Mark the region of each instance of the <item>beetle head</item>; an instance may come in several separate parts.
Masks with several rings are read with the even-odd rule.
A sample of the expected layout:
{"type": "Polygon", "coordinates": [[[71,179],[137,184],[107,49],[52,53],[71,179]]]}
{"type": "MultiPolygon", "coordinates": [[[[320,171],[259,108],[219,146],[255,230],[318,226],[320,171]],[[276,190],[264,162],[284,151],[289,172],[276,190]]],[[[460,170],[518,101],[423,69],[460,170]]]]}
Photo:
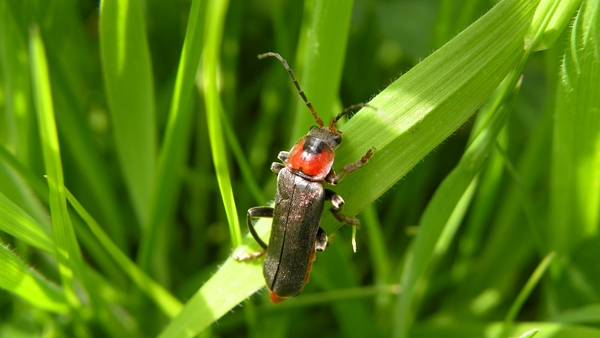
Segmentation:
{"type": "Polygon", "coordinates": [[[338,131],[334,128],[328,127],[320,127],[314,126],[309,129],[308,136],[314,137],[316,139],[329,145],[333,151],[336,149],[342,141],[342,133],[338,131]]]}

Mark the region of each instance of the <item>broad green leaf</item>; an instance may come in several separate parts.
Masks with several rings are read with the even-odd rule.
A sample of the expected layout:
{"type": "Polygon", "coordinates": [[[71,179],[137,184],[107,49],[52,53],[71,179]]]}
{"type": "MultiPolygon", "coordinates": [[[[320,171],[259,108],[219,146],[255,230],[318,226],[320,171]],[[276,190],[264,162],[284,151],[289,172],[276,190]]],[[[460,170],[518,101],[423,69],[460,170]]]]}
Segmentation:
{"type": "Polygon", "coordinates": [[[65,300],[63,292],[55,285],[49,282],[37,272],[28,266],[12,251],[2,244],[0,244],[0,287],[6,290],[16,294],[38,308],[53,312],[63,313],[68,311],[69,307],[65,300]]]}
{"type": "Polygon", "coordinates": [[[569,44],[564,54],[556,102],[553,143],[552,162],[551,201],[548,234],[551,245],[559,254],[565,254],[576,248],[580,242],[586,238],[598,236],[598,225],[600,221],[600,140],[600,115],[597,110],[600,105],[600,88],[597,83],[600,78],[600,34],[598,28],[600,13],[600,6],[597,1],[586,1],[574,21],[569,40],[569,44]]]}
{"type": "Polygon", "coordinates": [[[116,148],[131,200],[140,223],[145,226],[147,222],[147,212],[154,180],[156,156],[156,144],[155,105],[152,70],[141,3],[137,1],[117,0],[102,0],[100,8],[100,41],[105,88],[111,113],[116,148]]]}
{"type": "Polygon", "coordinates": [[[412,251],[409,253],[401,281],[402,295],[398,300],[396,319],[394,329],[394,337],[405,337],[408,333],[417,310],[413,308],[415,296],[415,287],[433,258],[439,247],[443,247],[446,241],[443,235],[448,231],[455,233],[457,224],[456,217],[463,217],[465,210],[465,202],[471,198],[473,189],[469,189],[478,173],[486,162],[495,146],[497,137],[504,125],[508,113],[512,108],[519,86],[515,87],[515,83],[510,75],[503,85],[503,89],[488,112],[478,117],[488,123],[480,123],[481,127],[473,130],[472,134],[475,135],[458,164],[439,186],[419,221],[419,229],[412,251]]]}
{"type": "MultiPolygon", "coordinates": [[[[489,12],[377,95],[369,104],[378,110],[364,108],[343,127],[345,138],[336,154],[335,169],[355,161],[372,145],[376,148],[375,154],[364,167],[348,176],[335,189],[345,200],[344,213],[351,216],[374,201],[397,182],[428,153],[463,124],[482,104],[523,56],[523,39],[535,7],[535,2],[507,0],[500,2],[489,12]]],[[[328,232],[337,229],[340,225],[326,212],[322,226],[328,232]]]]}

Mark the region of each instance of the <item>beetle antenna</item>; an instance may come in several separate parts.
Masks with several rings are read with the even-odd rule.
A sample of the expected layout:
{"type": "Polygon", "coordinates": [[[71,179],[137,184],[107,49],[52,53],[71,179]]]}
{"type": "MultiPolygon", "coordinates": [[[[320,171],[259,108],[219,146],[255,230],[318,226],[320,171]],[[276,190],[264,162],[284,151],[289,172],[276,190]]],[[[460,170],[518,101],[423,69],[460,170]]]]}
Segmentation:
{"type": "Polygon", "coordinates": [[[309,102],[307,98],[300,86],[294,75],[292,69],[288,65],[285,59],[284,59],[277,53],[270,52],[258,55],[258,58],[261,59],[270,56],[276,57],[281,62],[291,78],[298,92],[304,101],[311,112],[317,123],[322,127],[324,126],[323,122],[318,116],[310,101],[309,102]]]}
{"type": "Polygon", "coordinates": [[[331,121],[329,128],[331,132],[337,132],[335,125],[339,120],[342,117],[355,109],[361,108],[368,107],[375,109],[377,109],[367,104],[359,103],[361,104],[357,104],[347,107],[331,121]]]}

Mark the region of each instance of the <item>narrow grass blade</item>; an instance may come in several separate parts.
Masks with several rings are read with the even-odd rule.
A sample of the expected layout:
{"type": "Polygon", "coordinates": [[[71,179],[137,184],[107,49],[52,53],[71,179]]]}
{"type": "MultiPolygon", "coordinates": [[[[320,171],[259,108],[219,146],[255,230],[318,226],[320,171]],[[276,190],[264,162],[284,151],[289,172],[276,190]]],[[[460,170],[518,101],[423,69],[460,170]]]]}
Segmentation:
{"type": "Polygon", "coordinates": [[[221,120],[225,138],[235,158],[244,182],[249,192],[257,203],[263,203],[267,200],[258,184],[254,178],[252,169],[246,158],[246,155],[230,124],[226,119],[226,117],[223,113],[221,116],[222,120],[221,120]]]}
{"type": "Polygon", "coordinates": [[[124,177],[137,218],[142,225],[146,225],[150,194],[154,183],[156,152],[155,103],[152,70],[141,3],[137,1],[117,0],[106,0],[100,2],[100,41],[105,88],[111,113],[116,147],[124,177]]]}
{"type": "Polygon", "coordinates": [[[540,255],[541,256],[548,253],[548,248],[542,237],[539,223],[536,219],[530,196],[517,170],[512,163],[508,155],[498,143],[496,148],[503,159],[508,172],[516,184],[516,186],[530,229],[530,233],[540,255]]]}
{"type": "MultiPolygon", "coordinates": [[[[0,158],[16,172],[44,203],[48,204],[49,189],[47,185],[44,185],[45,182],[39,177],[34,175],[30,170],[22,165],[14,156],[4,149],[4,147],[0,146],[0,158]]],[[[113,263],[110,259],[95,241],[91,239],[91,235],[86,236],[87,232],[78,232],[78,234],[83,246],[87,249],[92,259],[96,261],[115,281],[121,280],[121,277],[114,272],[118,272],[113,267],[113,263]]],[[[81,229],[77,227],[80,224],[78,219],[74,219],[74,226],[77,231],[81,229]]],[[[40,224],[39,218],[36,224],[40,224]]],[[[55,252],[53,248],[51,252],[55,252]]]]}
{"type": "Polygon", "coordinates": [[[551,252],[543,259],[528,280],[514,301],[506,315],[504,323],[504,328],[501,334],[496,337],[498,338],[506,337],[524,303],[537,285],[548,268],[555,256],[555,252],[551,252]]]}
{"type": "Polygon", "coordinates": [[[186,155],[185,147],[188,142],[190,129],[192,125],[190,104],[194,86],[194,81],[199,62],[202,49],[203,33],[202,16],[203,0],[193,0],[188,23],[183,47],[179,61],[179,65],[169,111],[169,115],[163,142],[158,160],[157,172],[153,186],[148,218],[147,228],[143,235],[137,257],[140,266],[144,271],[148,271],[156,245],[167,217],[173,208],[173,202],[177,199],[176,192],[181,179],[179,169],[183,162],[186,155]]]}
{"type": "Polygon", "coordinates": [[[377,214],[375,209],[373,206],[369,206],[364,212],[363,217],[364,220],[361,225],[361,229],[368,233],[369,243],[368,249],[372,258],[371,264],[372,262],[376,283],[378,286],[385,285],[390,282],[389,278],[391,273],[391,263],[388,258],[389,257],[387,248],[384,240],[385,236],[382,230],[382,225],[377,218],[377,214]]]}
{"type": "Polygon", "coordinates": [[[62,313],[67,312],[69,308],[62,292],[57,286],[50,283],[38,273],[28,266],[14,253],[4,245],[0,243],[0,287],[8,291],[15,293],[35,306],[46,311],[62,313]]]}
{"type": "Polygon", "coordinates": [[[46,56],[39,30],[33,27],[30,34],[30,57],[39,130],[43,153],[47,180],[49,188],[49,198],[54,241],[56,246],[56,257],[64,292],[70,306],[74,308],[80,307],[81,303],[74,289],[74,274],[82,276],[83,261],[67,209],[62,166],[60,155],[60,150],[56,128],[46,56]]]}
{"type": "Polygon", "coordinates": [[[54,253],[55,247],[50,237],[42,229],[35,220],[0,192],[0,230],[5,232],[37,248],[49,253],[54,253]]]}
{"type": "Polygon", "coordinates": [[[34,88],[34,94],[39,131],[49,191],[49,201],[56,258],[63,291],[79,331],[78,335],[88,335],[88,327],[82,324],[83,318],[81,310],[84,305],[78,295],[87,296],[90,307],[103,324],[112,328],[121,326],[112,312],[108,311],[108,302],[99,294],[96,288],[91,287],[89,276],[86,270],[67,207],[66,192],[58,138],[46,55],[39,29],[35,25],[30,32],[29,58],[34,88]],[[75,289],[77,280],[79,288],[75,289]]]}
{"type": "MultiPolygon", "coordinates": [[[[348,38],[350,22],[352,15],[353,1],[339,0],[317,0],[313,2],[305,2],[305,6],[312,7],[308,24],[304,24],[301,30],[301,35],[298,47],[298,53],[296,62],[299,82],[303,90],[325,123],[339,113],[336,109],[346,49],[348,38]]],[[[307,132],[310,127],[315,124],[313,119],[303,100],[296,96],[297,101],[290,139],[291,144],[307,132]]]]}
{"type": "Polygon", "coordinates": [[[224,137],[220,119],[221,112],[223,108],[220,100],[217,76],[221,46],[223,26],[228,5],[228,0],[224,0],[216,2],[209,2],[206,15],[204,50],[202,67],[203,71],[202,83],[204,88],[207,119],[211,148],[215,170],[229,226],[232,248],[238,247],[241,242],[241,232],[230,179],[227,154],[225,147],[226,141],[224,137]]]}
{"type": "Polygon", "coordinates": [[[600,105],[600,88],[597,83],[600,78],[600,37],[598,29],[598,22],[600,15],[600,4],[596,1],[586,1],[575,19],[570,36],[569,45],[563,58],[556,102],[552,155],[550,224],[547,234],[552,247],[560,256],[576,248],[582,240],[598,235],[598,225],[600,221],[600,140],[600,115],[597,110],[600,105]]]}

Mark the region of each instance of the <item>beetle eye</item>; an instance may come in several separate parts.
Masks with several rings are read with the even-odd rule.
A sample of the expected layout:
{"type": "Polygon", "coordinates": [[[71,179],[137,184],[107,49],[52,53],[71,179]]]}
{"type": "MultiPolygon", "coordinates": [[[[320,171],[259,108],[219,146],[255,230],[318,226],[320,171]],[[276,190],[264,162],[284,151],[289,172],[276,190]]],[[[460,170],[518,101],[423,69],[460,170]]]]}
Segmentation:
{"type": "Polygon", "coordinates": [[[337,134],[336,134],[333,139],[334,139],[334,141],[338,144],[340,144],[342,141],[342,136],[337,134]]]}

